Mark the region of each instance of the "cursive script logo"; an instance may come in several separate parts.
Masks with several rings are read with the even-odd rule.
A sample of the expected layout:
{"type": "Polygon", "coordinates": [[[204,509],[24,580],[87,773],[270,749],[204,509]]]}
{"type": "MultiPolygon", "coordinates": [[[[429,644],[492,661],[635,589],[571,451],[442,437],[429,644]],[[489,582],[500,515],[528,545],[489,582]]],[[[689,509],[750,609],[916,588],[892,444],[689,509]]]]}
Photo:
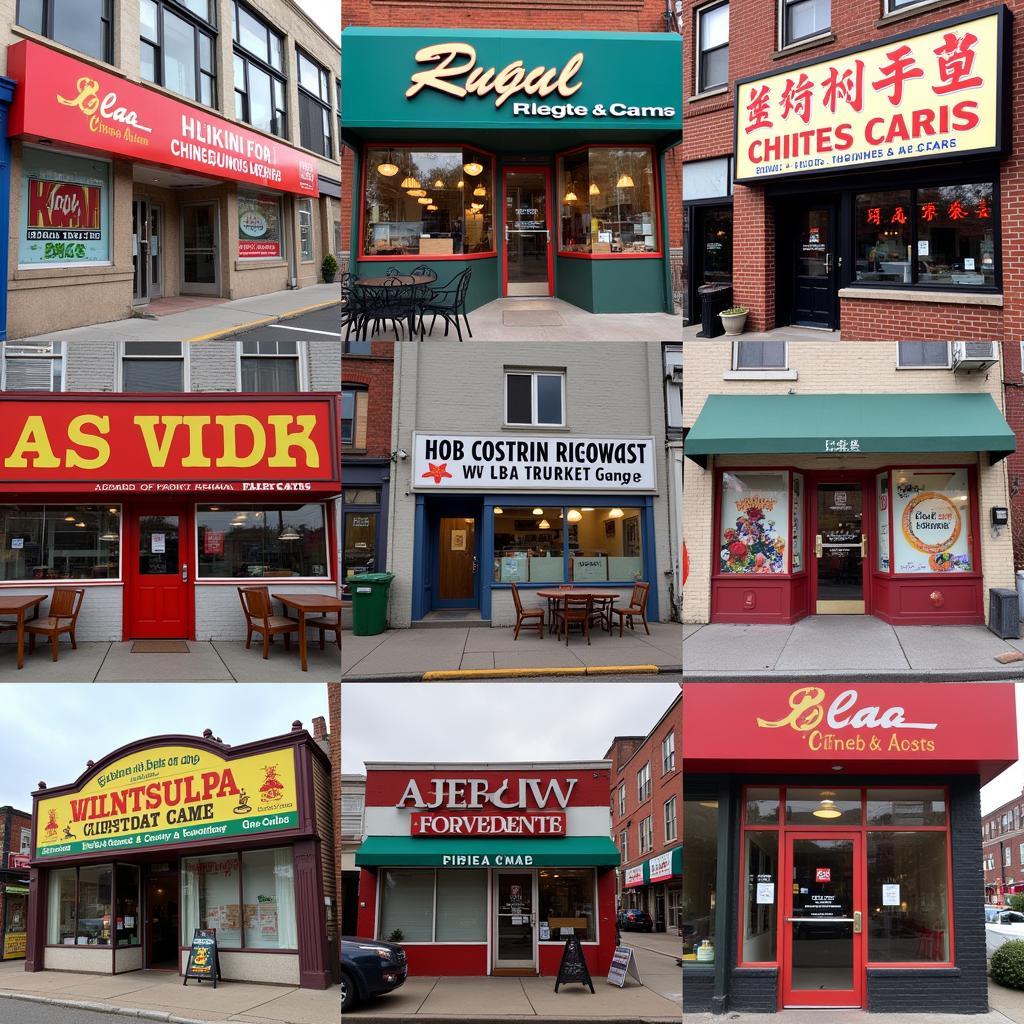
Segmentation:
{"type": "Polygon", "coordinates": [[[84,115],[91,119],[90,127],[93,132],[97,130],[95,123],[97,119],[124,125],[128,129],[149,133],[154,129],[139,122],[137,112],[127,107],[119,105],[117,94],[111,90],[101,97],[99,81],[83,75],[77,81],[78,94],[73,100],[57,94],[57,102],[62,105],[80,109],[84,115]]]}
{"type": "Polygon", "coordinates": [[[583,85],[582,81],[572,81],[583,65],[584,56],[582,52],[574,54],[561,69],[540,66],[527,71],[522,60],[512,62],[501,69],[476,67],[476,49],[468,43],[450,42],[425,46],[414,55],[418,63],[435,62],[435,67],[411,75],[412,83],[404,95],[411,99],[426,87],[463,99],[469,93],[482,97],[493,91],[495,95],[495,105],[498,109],[512,96],[521,92],[542,97],[555,93],[564,98],[574,95],[583,85]],[[466,75],[464,84],[455,84],[451,79],[458,79],[466,75]],[[467,58],[461,63],[455,63],[461,56],[467,58]]]}
{"type": "Polygon", "coordinates": [[[857,707],[859,695],[856,689],[844,690],[825,708],[826,694],[824,688],[808,686],[795,689],[789,696],[789,714],[778,720],[757,718],[757,725],[762,728],[782,728],[788,726],[799,732],[807,732],[818,729],[824,721],[832,730],[851,729],[902,729],[935,730],[937,723],[918,723],[906,721],[905,710],[902,706],[893,706],[883,710],[880,706],[869,706],[857,707]]]}

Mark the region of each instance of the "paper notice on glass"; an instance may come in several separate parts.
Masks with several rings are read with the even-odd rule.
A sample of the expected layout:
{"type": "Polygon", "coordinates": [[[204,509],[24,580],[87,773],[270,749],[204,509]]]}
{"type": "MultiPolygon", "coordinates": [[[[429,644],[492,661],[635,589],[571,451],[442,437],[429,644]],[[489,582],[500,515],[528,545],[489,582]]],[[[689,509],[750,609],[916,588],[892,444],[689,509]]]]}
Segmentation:
{"type": "Polygon", "coordinates": [[[758,882],[756,888],[756,903],[770,905],[774,904],[775,894],[775,887],[774,883],[768,883],[758,882]]]}
{"type": "Polygon", "coordinates": [[[20,550],[24,548],[24,537],[13,537],[11,540],[11,550],[20,550]]]}
{"type": "Polygon", "coordinates": [[[539,939],[542,941],[550,941],[550,928],[547,922],[542,922],[539,927],[539,939]]]}
{"type": "Polygon", "coordinates": [[[511,922],[513,926],[518,926],[522,925],[522,916],[511,916],[511,922]]]}
{"type": "Polygon", "coordinates": [[[900,898],[900,884],[883,884],[882,889],[882,902],[883,906],[899,906],[901,901],[900,898]]]}
{"type": "Polygon", "coordinates": [[[922,239],[918,241],[918,256],[930,256],[930,241],[926,239],[922,239]]]}
{"type": "Polygon", "coordinates": [[[965,257],[964,260],[964,271],[973,271],[976,269],[975,258],[965,257]]]}
{"type": "Polygon", "coordinates": [[[163,533],[153,533],[151,536],[151,553],[166,553],[166,535],[163,533]]]}

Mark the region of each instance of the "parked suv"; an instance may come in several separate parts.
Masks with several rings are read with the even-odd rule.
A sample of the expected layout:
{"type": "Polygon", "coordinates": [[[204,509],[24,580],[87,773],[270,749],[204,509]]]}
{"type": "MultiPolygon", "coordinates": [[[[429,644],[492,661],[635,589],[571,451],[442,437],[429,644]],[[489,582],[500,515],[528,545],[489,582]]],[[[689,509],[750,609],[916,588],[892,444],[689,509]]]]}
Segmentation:
{"type": "Polygon", "coordinates": [[[654,926],[652,918],[645,910],[634,908],[619,911],[617,918],[617,923],[620,931],[631,931],[652,932],[654,926]]]}
{"type": "Polygon", "coordinates": [[[403,984],[407,976],[407,958],[404,949],[398,944],[354,937],[343,937],[341,953],[342,966],[341,983],[342,1011],[350,1010],[363,1001],[394,990],[403,984]]]}

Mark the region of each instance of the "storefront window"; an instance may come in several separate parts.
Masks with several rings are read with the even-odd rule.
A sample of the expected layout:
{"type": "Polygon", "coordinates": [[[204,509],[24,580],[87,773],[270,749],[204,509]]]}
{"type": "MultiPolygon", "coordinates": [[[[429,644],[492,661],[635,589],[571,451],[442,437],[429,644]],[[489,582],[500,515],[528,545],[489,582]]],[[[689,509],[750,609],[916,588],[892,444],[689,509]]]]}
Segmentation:
{"type": "Polygon", "coordinates": [[[786,794],[785,823],[790,826],[801,825],[818,827],[827,826],[856,826],[862,824],[861,791],[857,789],[810,789],[788,788],[786,794]]]}
{"type": "Polygon", "coordinates": [[[245,506],[200,505],[197,512],[200,578],[246,579],[271,577],[280,579],[289,577],[328,578],[327,537],[325,510],[323,504],[312,503],[303,505],[245,506]]]}
{"type": "Polygon", "coordinates": [[[783,573],[787,571],[788,516],[789,512],[788,475],[782,472],[727,472],[722,476],[722,492],[719,572],[733,574],[764,574],[783,573]]]}
{"type": "Polygon", "coordinates": [[[777,918],[779,878],[779,832],[745,832],[745,885],[742,961],[746,963],[773,962],[777,956],[777,918]]]}
{"type": "Polygon", "coordinates": [[[867,832],[867,854],[868,960],[875,963],[928,962],[947,962],[950,956],[949,934],[948,853],[946,831],[918,832],[867,832]]]}
{"type": "Polygon", "coordinates": [[[744,821],[746,825],[779,824],[781,804],[779,790],[775,788],[747,788],[744,821]]]}
{"type": "Polygon", "coordinates": [[[242,391],[252,393],[295,392],[299,390],[299,358],[298,343],[294,341],[242,341],[240,370],[242,381],[242,391]]]}
{"type": "Polygon", "coordinates": [[[21,196],[19,206],[18,265],[28,267],[109,263],[111,259],[110,206],[111,202],[110,167],[109,162],[24,146],[22,154],[21,196]]]}
{"type": "Polygon", "coordinates": [[[68,47],[90,55],[95,58],[110,63],[112,59],[111,0],[17,0],[17,24],[68,47]]]}
{"type": "Polygon", "coordinates": [[[282,230],[281,201],[280,197],[264,195],[240,190],[238,194],[238,258],[243,259],[282,259],[284,254],[282,230]]]}
{"type": "Polygon", "coordinates": [[[48,904],[47,943],[53,945],[76,945],[77,873],[76,868],[65,868],[51,871],[48,882],[48,904]]]}
{"type": "Polygon", "coordinates": [[[300,198],[297,204],[298,210],[300,245],[299,244],[301,261],[310,262],[314,260],[313,232],[313,220],[312,199],[300,198]]]}
{"type": "Polygon", "coordinates": [[[659,248],[653,153],[649,148],[594,147],[559,157],[560,235],[560,250],[565,253],[632,255],[657,252],[659,248]]]}
{"type": "Polygon", "coordinates": [[[944,826],[947,822],[947,803],[944,789],[873,790],[867,789],[867,826],[944,826]]]}
{"type": "Polygon", "coordinates": [[[696,960],[696,949],[706,940],[714,941],[718,839],[718,802],[714,799],[684,799],[683,810],[684,858],[686,865],[682,878],[682,939],[684,960],[696,960]]]}
{"type": "Polygon", "coordinates": [[[9,342],[2,342],[2,381],[0,391],[35,391],[58,392],[63,391],[63,342],[9,342]]]}
{"type": "Polygon", "coordinates": [[[386,940],[397,931],[402,931],[402,942],[485,942],[487,934],[487,871],[470,870],[436,871],[421,869],[386,869],[381,872],[381,908],[378,938],[386,940]]]}
{"type": "Polygon", "coordinates": [[[967,468],[947,469],[936,468],[924,470],[893,469],[893,489],[892,512],[895,564],[896,574],[955,572],[972,572],[970,506],[967,468]]]}
{"type": "MultiPolygon", "coordinates": [[[[561,583],[564,577],[562,508],[557,507],[523,508],[495,509],[494,522],[495,582],[540,583],[561,583]]],[[[570,541],[573,535],[573,525],[570,525],[570,541]]],[[[574,525],[578,538],[578,523],[574,525]]]]}
{"type": "Polygon", "coordinates": [[[490,156],[470,149],[436,150],[405,148],[371,148],[366,151],[364,211],[364,256],[441,256],[475,254],[494,254],[493,160],[490,156]]]}
{"type": "Polygon", "coordinates": [[[643,579],[642,525],[640,509],[602,508],[568,508],[570,562],[570,581],[577,583],[583,582],[638,581],[643,579]]]}
{"type": "Polygon", "coordinates": [[[791,571],[796,572],[802,569],[802,542],[803,520],[803,478],[801,474],[793,473],[792,478],[793,505],[792,518],[792,533],[793,539],[791,557],[791,571]]]}
{"type": "Polygon", "coordinates": [[[596,901],[596,883],[595,872],[591,869],[560,868],[556,869],[541,869],[538,874],[538,891],[541,929],[547,924],[552,941],[560,941],[560,929],[573,927],[575,936],[584,942],[596,941],[595,913],[596,901]]]}
{"type": "Polygon", "coordinates": [[[995,216],[994,189],[992,182],[964,184],[860,194],[856,196],[855,209],[856,226],[855,279],[861,282],[882,282],[901,285],[922,285],[960,288],[995,287],[995,216]]]}
{"type": "Polygon", "coordinates": [[[140,872],[137,866],[118,864],[116,868],[116,888],[117,892],[115,922],[116,946],[135,946],[141,944],[142,925],[140,915],[140,872]]]}
{"type": "Polygon", "coordinates": [[[374,511],[345,511],[344,520],[343,579],[346,580],[356,574],[375,571],[376,540],[379,514],[374,511]]]}
{"type": "Polygon", "coordinates": [[[239,862],[236,854],[226,854],[218,856],[189,858],[182,859],[181,941],[183,946],[189,946],[196,928],[216,928],[218,945],[227,948],[240,948],[242,941],[242,917],[240,904],[239,862]]]}
{"type": "Polygon", "coordinates": [[[22,506],[0,505],[0,580],[75,580],[118,579],[120,575],[120,506],[22,506]]]}
{"type": "Polygon", "coordinates": [[[888,572],[890,568],[889,515],[890,511],[889,475],[887,471],[876,475],[876,512],[877,534],[877,569],[882,572],[888,572]]]}
{"type": "Polygon", "coordinates": [[[242,856],[242,881],[244,944],[245,948],[278,949],[297,949],[297,936],[295,889],[292,850],[284,848],[244,852],[242,856]]]}
{"type": "Polygon", "coordinates": [[[456,870],[436,872],[436,917],[434,942],[477,942],[486,940],[487,930],[487,872],[471,870],[456,870]]]}
{"type": "Polygon", "coordinates": [[[111,915],[112,873],[111,866],[79,867],[76,943],[80,945],[98,945],[109,946],[111,942],[111,915]]]}

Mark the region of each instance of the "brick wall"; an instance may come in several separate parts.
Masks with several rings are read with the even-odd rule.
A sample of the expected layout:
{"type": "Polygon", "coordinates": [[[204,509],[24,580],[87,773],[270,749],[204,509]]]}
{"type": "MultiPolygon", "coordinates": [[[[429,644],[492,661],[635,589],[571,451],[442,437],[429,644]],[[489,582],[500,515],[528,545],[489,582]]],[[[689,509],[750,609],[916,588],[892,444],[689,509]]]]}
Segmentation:
{"type": "Polygon", "coordinates": [[[328,730],[329,754],[331,761],[332,789],[334,796],[334,825],[333,834],[336,875],[336,885],[335,889],[338,909],[336,916],[340,928],[342,897],[341,881],[342,873],[342,856],[341,803],[342,797],[341,774],[341,687],[340,683],[327,684],[328,694],[328,730]]]}
{"type": "Polygon", "coordinates": [[[388,457],[392,450],[392,402],[393,390],[394,342],[378,340],[372,342],[372,352],[370,356],[345,353],[342,371],[343,383],[363,385],[367,387],[367,441],[365,455],[373,457],[388,457]]]}
{"type": "Polygon", "coordinates": [[[884,299],[865,299],[842,297],[840,301],[841,309],[841,340],[877,340],[881,339],[928,340],[953,336],[958,340],[993,340],[1003,336],[1003,310],[999,307],[962,303],[955,304],[911,301],[892,301],[891,296],[884,299]]]}
{"type": "MultiPolygon", "coordinates": [[[[230,585],[209,584],[195,587],[195,640],[200,641],[236,641],[243,638],[245,623],[236,586],[230,585]]],[[[337,597],[336,583],[320,584],[309,583],[292,585],[282,582],[273,584],[273,591],[279,593],[314,593],[332,597],[337,597]]],[[[262,637],[257,637],[254,643],[261,643],[262,637]]],[[[108,639],[121,639],[120,631],[117,636],[108,639]]],[[[280,646],[275,644],[276,650],[281,650],[280,646]]],[[[120,618],[117,623],[120,629],[120,618]]]]}

